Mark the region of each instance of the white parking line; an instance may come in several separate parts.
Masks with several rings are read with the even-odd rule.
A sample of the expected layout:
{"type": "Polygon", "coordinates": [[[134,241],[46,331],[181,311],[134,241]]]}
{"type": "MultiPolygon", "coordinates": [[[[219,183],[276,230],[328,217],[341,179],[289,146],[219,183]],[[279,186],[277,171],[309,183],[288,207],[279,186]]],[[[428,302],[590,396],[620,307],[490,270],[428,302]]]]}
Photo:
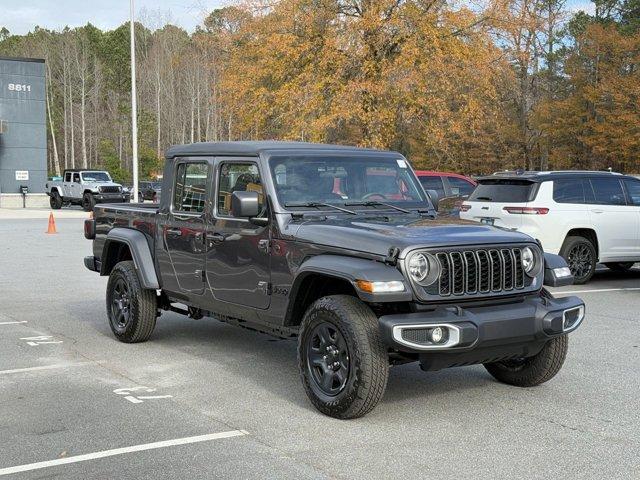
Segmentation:
{"type": "Polygon", "coordinates": [[[0,322],[0,325],[20,324],[24,324],[28,322],[26,321],[9,321],[7,322],[0,322]]]}
{"type": "Polygon", "coordinates": [[[75,367],[77,366],[92,365],[96,362],[80,362],[82,363],[62,364],[56,364],[40,366],[15,369],[7,370],[0,371],[0,375],[9,374],[21,373],[34,371],[49,370],[63,368],[75,367]]]}
{"type": "Polygon", "coordinates": [[[640,290],[640,287],[625,287],[621,288],[597,289],[586,290],[564,291],[559,291],[553,292],[556,294],[569,294],[592,293],[608,292],[621,291],[636,291],[640,290]]]}
{"type": "Polygon", "coordinates": [[[17,466],[0,469],[0,476],[51,467],[61,465],[97,459],[124,454],[168,447],[208,441],[239,436],[248,435],[248,432],[241,430],[233,430],[224,432],[188,437],[151,443],[143,444],[103,451],[46,461],[17,466]]]}

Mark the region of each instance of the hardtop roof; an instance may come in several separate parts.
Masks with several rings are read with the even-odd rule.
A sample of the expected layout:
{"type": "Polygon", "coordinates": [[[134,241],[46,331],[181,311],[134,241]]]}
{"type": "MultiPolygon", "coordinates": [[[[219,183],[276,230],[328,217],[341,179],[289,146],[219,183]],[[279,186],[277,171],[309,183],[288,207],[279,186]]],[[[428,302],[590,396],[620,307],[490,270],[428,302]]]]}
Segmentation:
{"type": "Polygon", "coordinates": [[[385,154],[399,154],[395,152],[342,145],[325,144],[304,142],[272,141],[230,141],[228,142],[204,142],[181,145],[176,145],[169,148],[166,153],[166,159],[184,156],[220,155],[220,156],[243,155],[256,156],[271,151],[287,151],[312,152],[331,151],[335,152],[339,151],[350,152],[367,152],[385,154]]]}

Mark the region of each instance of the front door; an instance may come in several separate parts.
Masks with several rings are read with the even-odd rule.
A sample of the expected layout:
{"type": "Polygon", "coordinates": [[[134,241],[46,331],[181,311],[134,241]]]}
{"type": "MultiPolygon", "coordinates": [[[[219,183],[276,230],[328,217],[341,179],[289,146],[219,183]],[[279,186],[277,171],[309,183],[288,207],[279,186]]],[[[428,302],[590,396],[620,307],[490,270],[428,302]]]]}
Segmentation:
{"type": "Polygon", "coordinates": [[[210,190],[209,166],[206,161],[178,160],[174,167],[174,175],[173,196],[170,210],[165,221],[162,226],[162,236],[173,270],[178,288],[183,293],[201,294],[204,290],[205,245],[204,241],[205,223],[205,209],[207,194],[210,190]]]}
{"type": "Polygon", "coordinates": [[[269,226],[256,226],[246,219],[234,218],[230,211],[231,194],[236,191],[258,191],[261,204],[265,205],[261,174],[257,162],[240,159],[217,159],[215,163],[217,172],[215,190],[216,194],[213,220],[209,226],[206,234],[208,251],[206,265],[208,286],[216,300],[262,309],[268,308],[270,301],[270,283],[269,226]]]}

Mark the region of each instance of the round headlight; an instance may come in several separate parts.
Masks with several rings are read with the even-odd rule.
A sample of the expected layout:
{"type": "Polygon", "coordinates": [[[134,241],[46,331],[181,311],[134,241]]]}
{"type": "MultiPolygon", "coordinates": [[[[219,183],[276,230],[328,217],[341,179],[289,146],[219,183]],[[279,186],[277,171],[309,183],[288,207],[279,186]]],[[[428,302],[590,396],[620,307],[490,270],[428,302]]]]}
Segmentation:
{"type": "Polygon", "coordinates": [[[429,272],[429,264],[427,258],[422,254],[414,254],[410,259],[408,265],[408,269],[410,274],[415,281],[420,282],[424,280],[427,276],[429,272]]]}
{"type": "Polygon", "coordinates": [[[524,269],[525,273],[530,274],[535,270],[536,266],[536,257],[533,251],[530,247],[526,247],[522,249],[521,261],[523,269],[524,269]]]}

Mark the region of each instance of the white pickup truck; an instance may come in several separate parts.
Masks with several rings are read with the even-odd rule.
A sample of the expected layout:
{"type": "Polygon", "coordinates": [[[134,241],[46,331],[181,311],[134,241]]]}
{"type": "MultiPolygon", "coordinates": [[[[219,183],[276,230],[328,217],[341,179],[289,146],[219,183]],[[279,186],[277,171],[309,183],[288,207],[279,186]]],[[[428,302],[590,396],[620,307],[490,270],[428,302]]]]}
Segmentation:
{"type": "Polygon", "coordinates": [[[130,202],[130,192],[120,184],[113,182],[108,172],[95,170],[64,170],[63,181],[48,181],[45,186],[46,192],[50,198],[50,206],[54,209],[59,209],[64,205],[74,204],[81,205],[85,211],[92,211],[96,203],[115,203],[130,202]]]}

